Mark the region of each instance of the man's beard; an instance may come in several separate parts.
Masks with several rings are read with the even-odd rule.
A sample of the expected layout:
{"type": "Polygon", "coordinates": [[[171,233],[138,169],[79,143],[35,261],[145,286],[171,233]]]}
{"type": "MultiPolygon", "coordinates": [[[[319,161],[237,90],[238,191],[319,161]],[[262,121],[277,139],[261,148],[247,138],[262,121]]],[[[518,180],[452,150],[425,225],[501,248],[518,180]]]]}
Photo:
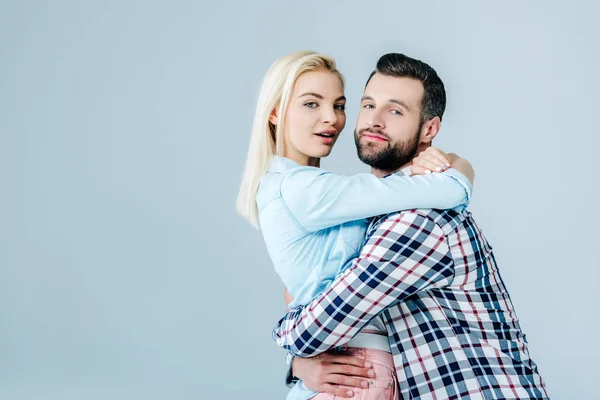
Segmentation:
{"type": "Polygon", "coordinates": [[[378,170],[391,172],[399,169],[403,166],[411,161],[416,156],[420,141],[420,133],[423,123],[421,122],[416,132],[412,138],[404,141],[393,142],[391,138],[381,130],[375,129],[364,128],[359,131],[355,131],[355,143],[359,159],[364,163],[378,170]],[[363,132],[367,131],[384,136],[388,140],[385,147],[379,149],[380,144],[369,142],[361,142],[360,139],[363,132]]]}

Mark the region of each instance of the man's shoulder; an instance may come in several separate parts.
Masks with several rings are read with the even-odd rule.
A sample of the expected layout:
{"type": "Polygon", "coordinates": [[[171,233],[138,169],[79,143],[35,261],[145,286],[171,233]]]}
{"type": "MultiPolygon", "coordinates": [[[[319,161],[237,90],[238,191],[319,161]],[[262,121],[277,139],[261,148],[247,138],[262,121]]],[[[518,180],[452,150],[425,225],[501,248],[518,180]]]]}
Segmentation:
{"type": "MultiPolygon", "coordinates": [[[[408,221],[413,221],[419,224],[424,224],[428,222],[432,223],[438,226],[446,235],[457,229],[468,219],[472,218],[470,211],[466,210],[448,209],[444,210],[440,209],[413,209],[409,210],[403,210],[380,216],[374,220],[371,226],[370,233],[375,230],[383,226],[393,224],[401,220],[408,221]]],[[[399,226],[400,229],[405,229],[407,227],[399,226]]]]}

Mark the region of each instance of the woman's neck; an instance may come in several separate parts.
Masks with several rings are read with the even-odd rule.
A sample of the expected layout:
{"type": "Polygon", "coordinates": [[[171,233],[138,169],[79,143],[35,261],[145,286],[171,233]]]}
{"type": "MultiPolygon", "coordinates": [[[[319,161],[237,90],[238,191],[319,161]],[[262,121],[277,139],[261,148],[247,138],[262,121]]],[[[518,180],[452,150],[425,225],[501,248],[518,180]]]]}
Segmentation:
{"type": "Polygon", "coordinates": [[[290,152],[286,151],[283,156],[303,166],[320,167],[320,158],[310,157],[306,155],[302,154],[298,152],[290,152]]]}

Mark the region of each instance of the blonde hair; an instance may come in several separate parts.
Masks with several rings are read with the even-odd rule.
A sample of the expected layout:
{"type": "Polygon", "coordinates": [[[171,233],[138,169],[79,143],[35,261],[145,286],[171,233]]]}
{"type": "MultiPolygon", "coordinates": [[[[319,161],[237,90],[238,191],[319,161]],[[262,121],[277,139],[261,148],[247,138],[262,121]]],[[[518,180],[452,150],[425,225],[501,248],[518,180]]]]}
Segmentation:
{"type": "Polygon", "coordinates": [[[259,229],[258,212],[256,201],[256,197],[260,181],[267,169],[274,155],[282,155],[283,149],[283,128],[285,124],[284,120],[291,95],[294,85],[299,76],[310,71],[325,70],[336,74],[344,86],[344,78],[337,69],[335,61],[332,57],[311,51],[298,51],[283,57],[274,62],[263,79],[256,108],[248,153],[236,205],[238,214],[247,219],[252,226],[259,229]],[[275,108],[277,108],[278,124],[274,125],[268,119],[275,108]]]}

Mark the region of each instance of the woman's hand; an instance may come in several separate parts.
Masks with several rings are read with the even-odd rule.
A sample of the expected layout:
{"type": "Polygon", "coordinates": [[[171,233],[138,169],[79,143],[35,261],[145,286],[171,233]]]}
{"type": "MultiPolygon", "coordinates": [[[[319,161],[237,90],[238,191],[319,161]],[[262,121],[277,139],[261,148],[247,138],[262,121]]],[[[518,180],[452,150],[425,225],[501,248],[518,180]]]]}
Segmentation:
{"type": "Polygon", "coordinates": [[[475,175],[475,171],[469,162],[454,153],[447,154],[441,150],[433,147],[429,147],[414,158],[411,168],[411,173],[414,175],[420,175],[429,174],[435,172],[442,172],[446,170],[450,167],[453,167],[467,177],[472,184],[474,183],[475,175]]]}
{"type": "Polygon", "coordinates": [[[352,388],[367,388],[368,384],[367,379],[374,377],[374,372],[371,368],[370,362],[354,356],[326,353],[322,353],[317,356],[308,358],[294,357],[292,364],[292,374],[302,380],[307,388],[322,393],[326,393],[343,398],[351,398],[354,394],[352,388]]]}
{"type": "Polygon", "coordinates": [[[439,149],[432,147],[430,147],[420,153],[413,160],[411,168],[411,173],[414,175],[418,175],[429,174],[433,172],[443,172],[451,166],[452,160],[450,156],[439,149]]]}

